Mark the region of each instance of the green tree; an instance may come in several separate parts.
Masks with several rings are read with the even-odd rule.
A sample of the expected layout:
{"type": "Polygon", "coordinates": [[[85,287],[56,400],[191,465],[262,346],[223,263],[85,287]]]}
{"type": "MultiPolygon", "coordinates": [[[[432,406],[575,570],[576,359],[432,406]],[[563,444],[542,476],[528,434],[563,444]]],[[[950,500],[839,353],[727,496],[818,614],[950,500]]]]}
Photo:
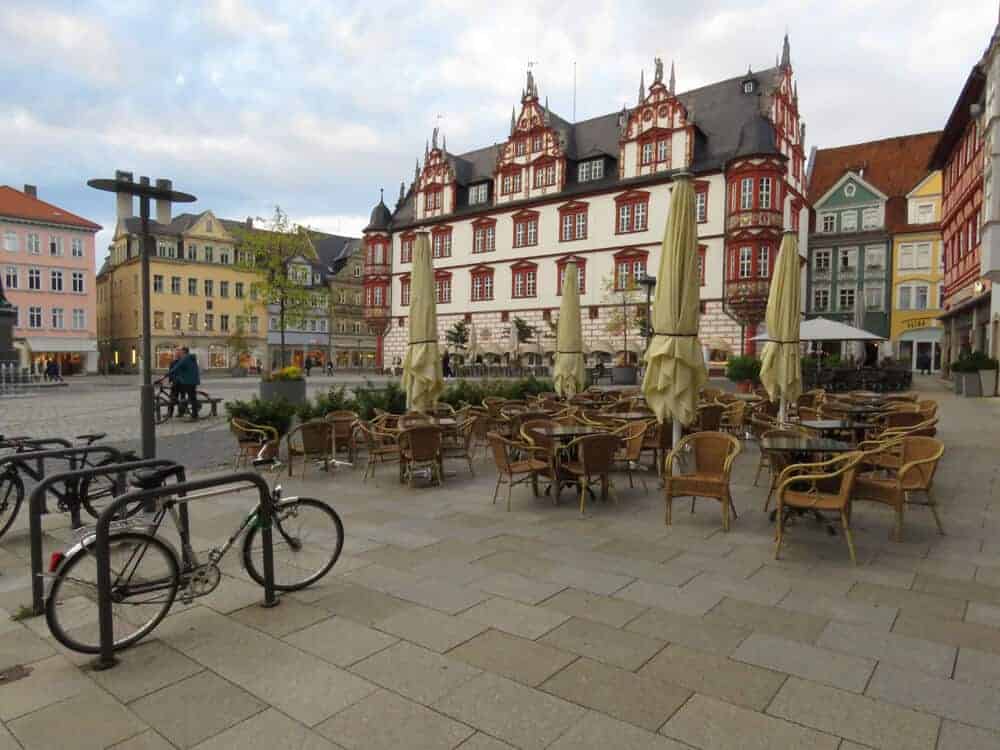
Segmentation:
{"type": "Polygon", "coordinates": [[[325,288],[312,288],[312,266],[294,262],[299,258],[315,261],[316,255],[307,230],[303,227],[292,224],[279,205],[270,221],[259,219],[268,229],[250,229],[239,233],[240,266],[256,275],[251,289],[265,304],[277,306],[279,339],[280,363],[284,364],[286,357],[286,333],[289,329],[302,328],[312,311],[327,307],[325,288]]]}
{"type": "Polygon", "coordinates": [[[516,329],[517,341],[523,343],[531,340],[535,333],[536,329],[525,321],[519,317],[514,317],[513,324],[516,329]]]}
{"type": "Polygon", "coordinates": [[[249,352],[249,344],[245,332],[245,325],[242,319],[238,317],[236,327],[227,338],[227,344],[230,360],[230,367],[238,367],[241,359],[241,355],[249,352]]]}
{"type": "Polygon", "coordinates": [[[628,342],[630,331],[643,336],[647,326],[645,312],[645,298],[640,286],[632,274],[628,274],[626,285],[622,288],[617,287],[614,272],[602,280],[602,287],[604,291],[604,300],[612,304],[605,328],[610,335],[623,337],[623,348],[625,352],[625,361],[628,362],[628,342]]]}
{"type": "Polygon", "coordinates": [[[463,320],[458,320],[446,333],[446,342],[457,349],[461,350],[465,349],[469,339],[469,330],[467,322],[463,320]]]}

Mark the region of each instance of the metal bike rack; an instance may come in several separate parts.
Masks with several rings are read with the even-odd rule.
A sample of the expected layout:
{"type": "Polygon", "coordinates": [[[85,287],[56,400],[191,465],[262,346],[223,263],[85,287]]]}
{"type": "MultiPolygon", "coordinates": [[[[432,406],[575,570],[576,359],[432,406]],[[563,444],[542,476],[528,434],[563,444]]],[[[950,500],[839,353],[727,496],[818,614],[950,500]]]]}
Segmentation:
{"type": "MultiPolygon", "coordinates": [[[[46,513],[45,494],[52,485],[62,482],[66,483],[68,493],[75,493],[79,480],[96,476],[113,475],[114,491],[116,496],[124,494],[126,472],[134,469],[178,466],[178,482],[184,481],[184,468],[175,462],[164,459],[147,459],[129,462],[109,464],[99,467],[67,471],[46,477],[33,488],[28,500],[31,555],[32,609],[34,615],[41,615],[44,611],[43,558],[41,516],[46,513]]],[[[112,455],[117,454],[117,450],[104,446],[91,446],[90,450],[100,447],[105,448],[104,452],[112,455]]],[[[79,507],[72,511],[79,527],[79,507]]],[[[67,451],[53,451],[62,455],[67,451]]],[[[72,451],[83,449],[66,449],[72,451]]],[[[4,464],[0,460],[0,468],[4,464]]],[[[65,457],[60,455],[51,457],[65,457]]]]}
{"type": "Polygon", "coordinates": [[[151,489],[136,490],[116,498],[101,514],[96,524],[94,549],[96,558],[100,654],[94,668],[100,670],[111,668],[117,663],[114,653],[114,642],[111,603],[111,580],[109,556],[110,523],[124,507],[132,503],[157,500],[177,496],[182,512],[186,512],[186,503],[209,495],[186,497],[188,493],[234,485],[254,485],[260,496],[258,521],[260,525],[263,549],[264,599],[262,606],[271,608],[279,603],[274,588],[271,500],[271,488],[258,474],[250,472],[237,472],[184,482],[151,489]]]}

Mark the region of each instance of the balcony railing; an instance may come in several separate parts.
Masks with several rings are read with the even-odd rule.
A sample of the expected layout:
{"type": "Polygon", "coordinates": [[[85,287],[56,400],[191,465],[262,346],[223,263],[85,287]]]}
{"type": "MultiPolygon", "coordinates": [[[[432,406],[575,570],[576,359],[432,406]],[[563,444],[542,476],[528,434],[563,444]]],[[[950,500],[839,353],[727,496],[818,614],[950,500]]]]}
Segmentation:
{"type": "Polygon", "coordinates": [[[366,305],[364,308],[364,317],[367,319],[384,319],[390,317],[390,309],[388,305],[366,305]]]}
{"type": "Polygon", "coordinates": [[[755,322],[761,320],[766,309],[771,279],[755,278],[727,280],[725,284],[725,303],[727,310],[738,317],[750,322],[755,322]]]}
{"type": "Polygon", "coordinates": [[[387,275],[391,273],[391,264],[387,262],[370,262],[366,261],[364,265],[364,275],[368,276],[379,275],[387,275]]]}

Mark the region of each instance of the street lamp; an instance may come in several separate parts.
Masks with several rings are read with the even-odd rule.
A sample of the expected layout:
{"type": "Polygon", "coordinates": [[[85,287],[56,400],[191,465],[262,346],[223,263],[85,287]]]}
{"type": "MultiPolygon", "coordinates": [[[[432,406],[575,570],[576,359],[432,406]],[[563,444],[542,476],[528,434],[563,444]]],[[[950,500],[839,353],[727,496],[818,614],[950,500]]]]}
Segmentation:
{"type": "Polygon", "coordinates": [[[651,317],[651,297],[653,288],[656,286],[657,280],[655,276],[644,273],[637,282],[644,287],[646,291],[646,327],[645,331],[647,343],[647,351],[651,341],[653,331],[651,317]]]}
{"type": "Polygon", "coordinates": [[[172,190],[172,182],[159,179],[152,185],[148,177],[140,177],[139,183],[124,179],[90,179],[86,185],[99,190],[139,197],[141,226],[141,254],[142,344],[142,382],[140,392],[140,409],[142,454],[143,458],[155,458],[155,428],[153,406],[151,328],[150,295],[150,258],[153,247],[153,240],[149,230],[150,198],[177,203],[188,203],[197,200],[194,195],[172,190]]]}

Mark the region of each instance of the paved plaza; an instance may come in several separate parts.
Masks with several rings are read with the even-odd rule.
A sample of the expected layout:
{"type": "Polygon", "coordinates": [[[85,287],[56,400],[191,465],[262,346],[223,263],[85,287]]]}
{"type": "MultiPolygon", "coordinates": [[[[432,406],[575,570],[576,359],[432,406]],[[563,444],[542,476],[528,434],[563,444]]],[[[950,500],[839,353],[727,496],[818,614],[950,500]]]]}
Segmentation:
{"type": "MultiPolygon", "coordinates": [[[[328,578],[269,609],[258,607],[262,594],[230,555],[220,589],[189,607],[179,604],[146,642],[122,654],[119,666],[103,673],[89,669],[89,658],[61,649],[50,636],[43,619],[0,619],[0,671],[23,664],[28,675],[0,685],[0,748],[319,748],[606,749],[897,748],[907,750],[1000,748],[1000,400],[956,398],[934,379],[918,377],[916,387],[941,403],[940,436],[948,447],[936,482],[946,536],[938,536],[926,508],[907,512],[904,542],[890,542],[891,512],[859,502],[853,516],[860,565],[852,568],[844,540],[807,521],[791,527],[781,561],[773,560],[773,527],[762,510],[765,489],[751,485],[759,454],[751,443],[737,460],[733,492],[739,518],[725,535],[715,501],[676,505],[672,529],[663,526],[663,499],[650,479],[648,493],[616,476],[617,503],[594,503],[582,518],[569,491],[559,506],[516,487],[512,512],[490,502],[496,472],[483,455],[472,478],[458,461],[441,489],[398,486],[392,466],[364,484],[359,469],[286,482],[287,490],[328,499],[343,516],[347,538],[344,554],[328,578]]],[[[28,602],[26,513],[0,544],[0,608],[12,615],[28,602]]],[[[192,507],[192,526],[199,549],[220,543],[252,500],[238,493],[192,507]]],[[[46,518],[46,556],[69,536],[65,517],[46,518]]],[[[56,421],[61,408],[37,398],[36,408],[56,421]]],[[[230,438],[218,429],[212,441],[226,456],[230,438]]],[[[98,392],[93,414],[106,402],[118,411],[113,395],[98,392]]]]}

